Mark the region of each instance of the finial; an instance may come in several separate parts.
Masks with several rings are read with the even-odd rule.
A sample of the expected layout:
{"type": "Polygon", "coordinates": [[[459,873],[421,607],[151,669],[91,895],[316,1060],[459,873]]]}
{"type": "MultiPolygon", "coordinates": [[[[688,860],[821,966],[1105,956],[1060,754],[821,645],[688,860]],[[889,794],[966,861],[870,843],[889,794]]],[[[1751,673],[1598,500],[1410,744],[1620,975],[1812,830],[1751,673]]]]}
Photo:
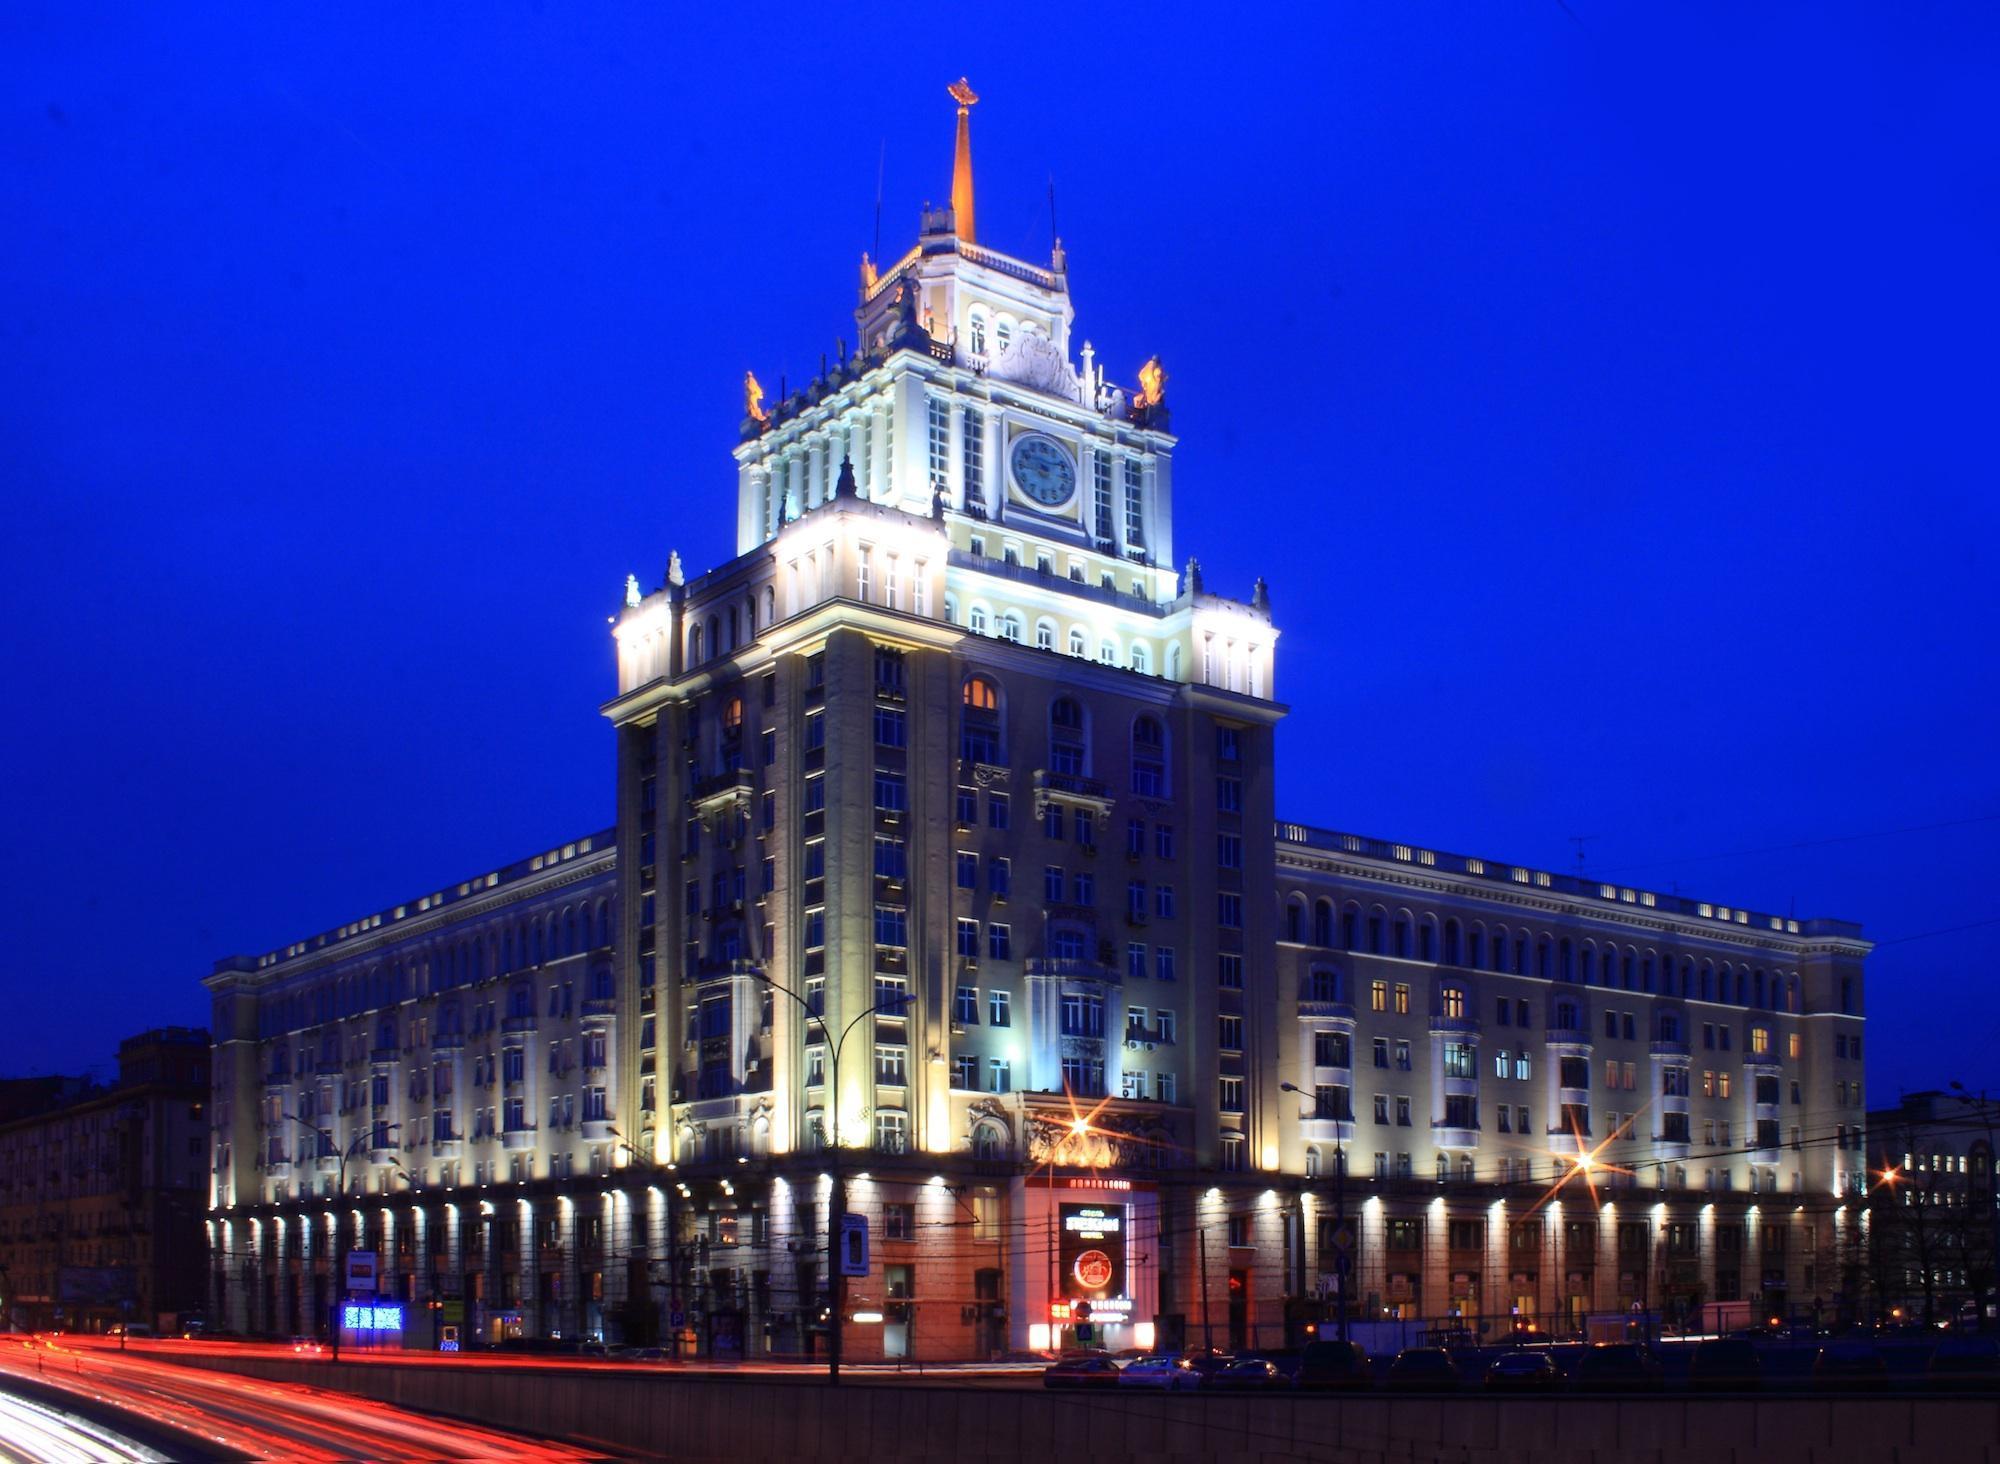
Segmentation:
{"type": "Polygon", "coordinates": [[[1270,611],[1270,603],[1267,583],[1261,576],[1256,579],[1254,586],[1252,603],[1253,609],[1267,616],[1270,611]]]}
{"type": "Polygon", "coordinates": [[[627,608],[637,608],[641,603],[641,594],[639,582],[636,574],[628,574],[625,584],[624,603],[627,608]]]}
{"type": "Polygon", "coordinates": [[[858,485],[851,458],[844,454],[840,466],[834,490],[834,497],[859,497],[858,485]]]}
{"type": "Polygon", "coordinates": [[[1191,556],[1188,561],[1186,572],[1186,587],[1189,594],[1202,594],[1202,576],[1200,567],[1197,559],[1191,556]]]}
{"type": "Polygon", "coordinates": [[[976,242],[971,149],[969,126],[969,108],[979,100],[964,76],[947,88],[957,105],[957,124],[951,198],[954,232],[959,239],[967,243],[976,242]]]}
{"type": "Polygon", "coordinates": [[[746,371],[744,379],[744,388],[746,416],[759,423],[768,422],[768,415],[761,405],[765,392],[752,371],[746,371]]]}

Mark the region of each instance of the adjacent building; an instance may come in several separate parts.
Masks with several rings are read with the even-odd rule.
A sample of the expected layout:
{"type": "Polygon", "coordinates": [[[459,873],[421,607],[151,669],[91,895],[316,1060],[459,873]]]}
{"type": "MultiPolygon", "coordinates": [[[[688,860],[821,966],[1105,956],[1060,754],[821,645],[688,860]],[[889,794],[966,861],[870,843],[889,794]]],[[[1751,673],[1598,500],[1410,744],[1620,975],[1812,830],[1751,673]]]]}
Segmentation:
{"type": "Polygon", "coordinates": [[[119,1044],[117,1082],[106,1086],[83,1079],[8,1079],[5,1120],[0,1120],[0,1324],[17,1330],[58,1328],[96,1332],[127,1322],[168,1329],[200,1313],[204,1304],[202,1227],[208,1194],[210,1037],[204,1029],[166,1028],[140,1033],[119,1044]]]}
{"type": "Polygon", "coordinates": [[[1741,1297],[1780,1306],[1832,1292],[1832,1258],[1863,1152],[1861,932],[1279,821],[1276,790],[1277,628],[1263,583],[1236,600],[1175,563],[1172,430],[1158,361],[1120,385],[1077,332],[1066,253],[1025,261],[978,242],[973,225],[966,87],[950,209],[928,210],[901,258],[861,262],[854,351],[778,402],[749,377],[737,448],[737,555],[703,574],[629,583],[615,630],[616,827],[574,845],[579,892],[545,887],[562,862],[542,860],[217,972],[216,1289],[238,1324],[278,1331],[324,1312],[337,1251],[366,1242],[399,1295],[477,1305],[478,1330],[658,1335],[718,1353],[817,1351],[832,1307],[826,1234],[836,1195],[867,1223],[873,1255],[840,1306],[849,1356],[974,1357],[1096,1330],[1114,1346],[1280,1339],[1316,1324],[1341,1286],[1354,1316],[1562,1321],[1741,1297]],[[585,944],[526,935],[581,904],[585,944]],[[575,1127],[542,1107],[575,1096],[575,1127]],[[319,1147],[302,1182],[300,1137],[319,1147]]]}
{"type": "Polygon", "coordinates": [[[1865,1279],[1882,1312],[1928,1321],[1946,1321],[1980,1310],[1995,1285],[1994,1260],[2000,1229],[1994,1182],[1995,1107],[1988,1099],[1961,1090],[1906,1093],[1896,1106],[1873,1109],[1866,1116],[1867,1148],[1870,1155],[1868,1233],[1851,1251],[1847,1263],[1865,1279]]]}

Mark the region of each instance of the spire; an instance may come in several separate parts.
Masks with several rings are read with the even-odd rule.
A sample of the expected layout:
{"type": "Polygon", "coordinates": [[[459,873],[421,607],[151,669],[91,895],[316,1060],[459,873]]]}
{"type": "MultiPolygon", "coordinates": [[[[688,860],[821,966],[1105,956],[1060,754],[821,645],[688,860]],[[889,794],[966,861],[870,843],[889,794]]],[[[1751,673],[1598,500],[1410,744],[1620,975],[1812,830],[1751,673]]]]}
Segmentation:
{"type": "Polygon", "coordinates": [[[957,105],[957,124],[951,195],[955,234],[958,238],[969,243],[976,242],[969,117],[969,108],[979,100],[964,76],[947,88],[957,105]]]}

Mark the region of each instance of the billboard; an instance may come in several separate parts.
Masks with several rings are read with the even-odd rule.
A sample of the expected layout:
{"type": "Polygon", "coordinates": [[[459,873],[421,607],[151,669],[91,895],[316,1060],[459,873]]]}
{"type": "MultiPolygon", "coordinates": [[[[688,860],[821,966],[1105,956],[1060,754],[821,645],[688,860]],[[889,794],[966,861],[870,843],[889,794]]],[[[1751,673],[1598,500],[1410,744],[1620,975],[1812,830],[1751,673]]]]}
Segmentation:
{"type": "Polygon", "coordinates": [[[1059,1206],[1058,1256],[1060,1269],[1060,1296],[1096,1302],[1126,1297],[1128,1207],[1116,1204],[1070,1204],[1059,1206]]]}
{"type": "Polygon", "coordinates": [[[135,1299],[134,1276],[130,1267],[93,1267],[63,1264],[57,1271],[57,1300],[65,1305],[103,1308],[112,1307],[135,1299]]]}

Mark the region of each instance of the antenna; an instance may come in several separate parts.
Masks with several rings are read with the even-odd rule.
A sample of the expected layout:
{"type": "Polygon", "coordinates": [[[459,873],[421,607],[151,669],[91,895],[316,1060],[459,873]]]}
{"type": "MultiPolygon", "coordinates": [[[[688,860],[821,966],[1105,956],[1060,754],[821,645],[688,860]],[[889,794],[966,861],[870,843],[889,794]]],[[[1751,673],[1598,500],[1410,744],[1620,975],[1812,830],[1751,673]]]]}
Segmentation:
{"type": "Polygon", "coordinates": [[[1060,237],[1059,230],[1057,226],[1056,195],[1052,172],[1048,180],[1048,196],[1051,219],[1051,226],[1052,240],[1060,237]]]}
{"type": "Polygon", "coordinates": [[[884,174],[886,159],[886,136],[881,141],[878,153],[878,180],[875,201],[873,258],[879,261],[881,256],[880,233],[884,174]]]}
{"type": "Polygon", "coordinates": [[[1580,877],[1583,872],[1585,865],[1585,843],[1597,840],[1601,836],[1595,835],[1583,835],[1581,836],[1570,836],[1568,840],[1576,846],[1577,870],[1580,877]]]}

